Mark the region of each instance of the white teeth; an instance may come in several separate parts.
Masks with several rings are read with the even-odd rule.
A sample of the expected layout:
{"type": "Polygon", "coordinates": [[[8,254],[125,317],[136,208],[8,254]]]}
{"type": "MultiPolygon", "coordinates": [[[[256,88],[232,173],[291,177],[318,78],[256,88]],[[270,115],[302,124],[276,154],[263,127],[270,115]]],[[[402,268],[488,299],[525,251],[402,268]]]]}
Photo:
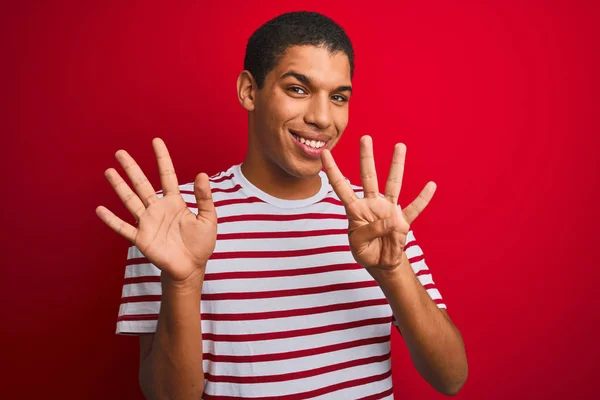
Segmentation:
{"type": "Polygon", "coordinates": [[[325,142],[318,141],[312,140],[308,140],[304,138],[300,137],[296,135],[292,135],[295,139],[301,143],[311,147],[314,148],[318,148],[316,149],[323,147],[325,144],[325,142]]]}

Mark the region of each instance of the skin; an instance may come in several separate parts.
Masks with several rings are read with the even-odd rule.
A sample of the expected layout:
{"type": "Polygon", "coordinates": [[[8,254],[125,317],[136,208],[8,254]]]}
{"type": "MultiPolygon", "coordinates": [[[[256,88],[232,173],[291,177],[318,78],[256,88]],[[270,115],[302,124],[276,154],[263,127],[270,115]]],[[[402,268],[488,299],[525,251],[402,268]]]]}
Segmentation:
{"type": "Polygon", "coordinates": [[[359,199],[338,168],[330,152],[326,149],[321,155],[324,169],[334,190],[344,205],[349,222],[348,229],[350,247],[355,260],[366,269],[380,286],[390,305],[417,371],[435,390],[447,395],[454,395],[463,387],[468,375],[468,366],[464,344],[461,333],[451,320],[446,310],[437,307],[415,275],[404,250],[410,226],[430,202],[436,188],[435,182],[429,182],[414,201],[403,210],[397,204],[403,177],[406,147],[403,143],[395,145],[391,168],[386,183],[384,197],[380,197],[373,153],[372,138],[364,135],[361,139],[361,161],[360,166],[364,197],[359,199]]]}
{"type": "MultiPolygon", "coordinates": [[[[303,199],[316,194],[320,188],[319,170],[323,169],[345,208],[348,219],[350,248],[354,257],[378,282],[391,307],[416,369],[433,388],[447,395],[457,394],[469,374],[463,338],[445,310],[438,308],[415,276],[404,250],[409,227],[431,200],[436,188],[435,183],[429,182],[415,201],[402,210],[397,205],[403,176],[406,147],[400,143],[395,146],[392,164],[385,187],[384,196],[380,198],[371,137],[361,137],[361,178],[365,195],[361,200],[344,179],[330,152],[340,139],[348,123],[348,101],[351,95],[350,68],[347,55],[312,46],[295,46],[288,49],[273,70],[268,73],[263,87],[259,90],[250,71],[242,71],[237,82],[239,101],[249,114],[249,139],[247,155],[241,169],[249,181],[270,195],[283,199],[303,199]],[[317,136],[327,142],[326,149],[317,157],[311,157],[300,150],[293,140],[290,130],[306,136],[317,136]]],[[[164,195],[159,199],[141,169],[126,151],[120,149],[115,156],[133,185],[133,190],[112,167],[104,175],[137,222],[135,228],[101,205],[96,210],[98,217],[113,230],[138,247],[147,259],[160,269],[163,295],[156,333],[140,336],[140,386],[148,399],[178,398],[183,399],[200,398],[203,392],[202,347],[199,305],[206,264],[216,244],[217,220],[207,174],[199,173],[193,183],[199,214],[190,212],[180,194],[173,164],[164,142],[157,137],[152,143],[156,156],[164,195]]]]}
{"type": "Polygon", "coordinates": [[[273,196],[283,199],[300,199],[307,198],[317,193],[321,183],[318,174],[322,167],[320,159],[307,157],[295,144],[289,131],[301,132],[307,135],[322,135],[328,139],[327,148],[332,149],[340,139],[348,123],[348,102],[351,96],[350,68],[347,56],[342,53],[331,53],[325,49],[312,46],[295,46],[288,49],[278,64],[266,76],[263,88],[259,90],[250,72],[244,70],[238,79],[238,97],[241,104],[249,113],[249,137],[247,154],[242,166],[242,171],[248,180],[260,189],[273,196]],[[296,73],[296,76],[287,73],[296,73]]]}
{"type": "Polygon", "coordinates": [[[140,358],[139,381],[141,388],[147,399],[200,399],[204,390],[202,358],[202,337],[200,313],[200,303],[206,263],[215,248],[217,228],[217,217],[211,194],[208,177],[205,173],[198,174],[193,185],[198,209],[197,216],[189,210],[179,191],[179,186],[171,158],[163,141],[157,137],[152,143],[157,160],[164,196],[158,199],[154,189],[134,159],[124,150],[117,151],[116,158],[133,185],[133,191],[114,168],[106,169],[105,176],[119,197],[138,223],[135,227],[121,219],[105,207],[99,206],[96,210],[98,217],[113,230],[138,247],[147,259],[161,270],[162,298],[156,333],[140,335],[140,358]]]}
{"type": "Polygon", "coordinates": [[[255,186],[275,197],[286,199],[302,199],[314,195],[320,188],[319,170],[324,169],[334,189],[344,204],[349,222],[349,242],[354,257],[378,282],[391,306],[416,368],[423,377],[439,392],[450,395],[457,393],[464,384],[469,373],[463,338],[446,311],[437,307],[415,276],[404,250],[409,227],[431,200],[436,189],[435,182],[429,182],[417,198],[402,211],[397,205],[403,176],[406,146],[400,143],[395,146],[392,164],[386,185],[384,199],[379,196],[372,141],[368,135],[361,138],[361,177],[365,194],[363,200],[357,197],[337,167],[330,152],[340,139],[348,123],[349,102],[351,94],[350,63],[344,53],[331,53],[324,48],[311,46],[296,46],[288,49],[276,67],[268,74],[262,89],[258,89],[250,72],[244,71],[238,79],[238,95],[240,103],[249,113],[249,142],[247,156],[242,166],[242,172],[255,186]],[[307,157],[295,144],[289,130],[318,135],[330,139],[319,159],[307,157]]]}

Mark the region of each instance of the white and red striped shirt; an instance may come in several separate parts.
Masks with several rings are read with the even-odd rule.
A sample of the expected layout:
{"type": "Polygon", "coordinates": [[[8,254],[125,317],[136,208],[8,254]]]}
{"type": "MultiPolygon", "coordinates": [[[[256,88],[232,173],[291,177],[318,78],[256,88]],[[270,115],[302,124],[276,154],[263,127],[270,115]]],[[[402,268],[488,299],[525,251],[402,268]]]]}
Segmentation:
{"type": "MultiPolygon", "coordinates": [[[[207,263],[201,306],[205,400],[250,398],[257,399],[392,399],[390,336],[393,317],[391,309],[380,288],[368,272],[355,262],[349,247],[347,232],[347,219],[343,205],[329,183],[325,172],[320,172],[322,183],[320,191],[311,198],[300,200],[282,200],[266,194],[245,179],[238,164],[209,179],[218,218],[218,233],[215,251],[207,263]]],[[[160,270],[146,260],[136,246],[129,249],[121,304],[117,322],[117,334],[153,333],[156,329],[161,297],[160,270]]],[[[416,275],[438,307],[446,307],[433,281],[421,251],[410,231],[405,249],[416,275]]],[[[192,183],[180,186],[181,193],[193,213],[197,212],[192,183]]],[[[362,187],[351,185],[359,197],[363,196],[362,187]]]]}

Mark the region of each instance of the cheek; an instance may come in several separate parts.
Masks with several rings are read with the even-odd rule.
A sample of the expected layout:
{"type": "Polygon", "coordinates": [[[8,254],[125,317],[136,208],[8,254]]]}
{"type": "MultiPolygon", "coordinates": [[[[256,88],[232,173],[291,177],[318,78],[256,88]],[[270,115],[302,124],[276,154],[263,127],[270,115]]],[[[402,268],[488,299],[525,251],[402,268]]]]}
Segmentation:
{"type": "Polygon", "coordinates": [[[274,98],[273,105],[273,114],[277,119],[282,124],[302,116],[303,112],[304,103],[282,93],[274,98]]]}
{"type": "Polygon", "coordinates": [[[298,116],[302,115],[298,106],[298,102],[288,96],[282,95],[275,95],[265,102],[261,112],[263,124],[260,134],[265,146],[278,153],[281,152],[280,147],[285,144],[287,147],[287,142],[283,135],[287,133],[287,129],[290,122],[296,120],[298,116]]]}
{"type": "Polygon", "coordinates": [[[334,115],[334,124],[336,128],[338,135],[341,135],[346,128],[348,124],[349,119],[348,116],[348,108],[347,106],[343,108],[338,110],[337,111],[334,115]]]}
{"type": "Polygon", "coordinates": [[[279,111],[276,106],[277,102],[275,98],[271,98],[263,103],[260,111],[260,115],[258,119],[259,125],[259,134],[264,140],[268,141],[272,141],[274,136],[280,125],[279,120],[280,120],[279,111]]]}

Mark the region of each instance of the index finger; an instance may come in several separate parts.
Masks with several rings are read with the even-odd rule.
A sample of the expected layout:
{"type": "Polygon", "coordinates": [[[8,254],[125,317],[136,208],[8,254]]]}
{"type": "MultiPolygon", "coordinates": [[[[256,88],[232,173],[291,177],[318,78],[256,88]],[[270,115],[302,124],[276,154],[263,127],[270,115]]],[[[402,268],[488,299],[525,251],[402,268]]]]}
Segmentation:
{"type": "Polygon", "coordinates": [[[180,194],[178,182],[173,163],[163,139],[158,138],[153,139],[152,144],[157,160],[161,184],[164,195],[171,194],[180,194]]]}
{"type": "Polygon", "coordinates": [[[321,159],[323,164],[323,168],[333,189],[346,208],[348,206],[358,198],[350,185],[346,180],[337,166],[329,150],[326,149],[321,152],[321,159]]]}

